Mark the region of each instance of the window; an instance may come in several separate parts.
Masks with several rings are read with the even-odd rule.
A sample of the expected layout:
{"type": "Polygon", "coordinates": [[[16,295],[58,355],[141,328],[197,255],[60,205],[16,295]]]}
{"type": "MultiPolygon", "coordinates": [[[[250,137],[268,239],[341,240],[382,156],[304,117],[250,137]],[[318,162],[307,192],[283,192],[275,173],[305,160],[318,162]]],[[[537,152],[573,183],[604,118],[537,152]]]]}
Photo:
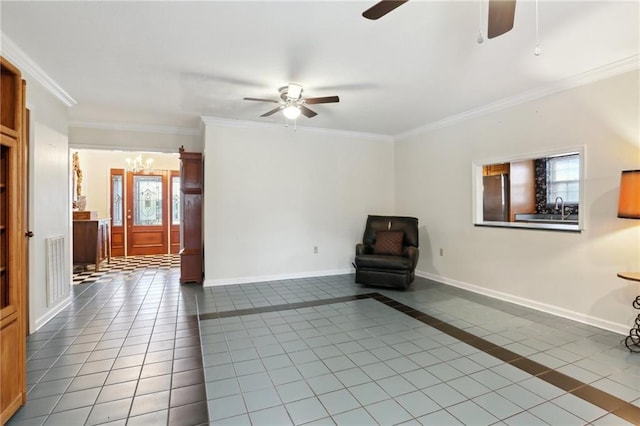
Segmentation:
{"type": "Polygon", "coordinates": [[[172,176],[172,190],[171,188],[172,196],[172,213],[171,218],[172,216],[171,225],[180,225],[180,184],[181,184],[180,180],[180,176],[172,176]]]}
{"type": "Polygon", "coordinates": [[[163,186],[163,177],[154,175],[150,176],[146,176],[135,175],[133,180],[134,190],[133,188],[134,196],[133,204],[134,216],[134,226],[159,226],[163,225],[163,206],[162,202],[163,186]]]}
{"type": "Polygon", "coordinates": [[[554,157],[547,158],[547,204],[554,204],[557,197],[561,197],[566,204],[579,204],[580,162],[578,153],[554,157]]]}
{"type": "Polygon", "coordinates": [[[112,215],[112,226],[123,226],[123,174],[112,174],[112,215]]]}

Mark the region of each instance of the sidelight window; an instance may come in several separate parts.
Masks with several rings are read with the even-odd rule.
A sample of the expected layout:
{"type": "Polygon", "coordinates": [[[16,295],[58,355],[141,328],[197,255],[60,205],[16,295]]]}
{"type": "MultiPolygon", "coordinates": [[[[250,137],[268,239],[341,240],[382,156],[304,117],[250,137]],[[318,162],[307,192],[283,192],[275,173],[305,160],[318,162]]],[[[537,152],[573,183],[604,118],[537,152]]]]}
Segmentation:
{"type": "Polygon", "coordinates": [[[123,226],[123,175],[119,174],[112,174],[112,214],[113,226],[123,226]]]}
{"type": "Polygon", "coordinates": [[[172,198],[171,207],[172,205],[171,224],[174,225],[180,225],[180,176],[172,176],[171,181],[171,190],[172,198]]]}

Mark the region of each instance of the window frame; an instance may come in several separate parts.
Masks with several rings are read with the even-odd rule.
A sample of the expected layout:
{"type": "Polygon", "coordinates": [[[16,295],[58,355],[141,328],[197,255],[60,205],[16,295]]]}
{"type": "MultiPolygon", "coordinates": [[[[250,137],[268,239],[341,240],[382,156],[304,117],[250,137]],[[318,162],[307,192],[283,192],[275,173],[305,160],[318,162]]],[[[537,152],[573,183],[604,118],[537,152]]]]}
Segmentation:
{"type": "Polygon", "coordinates": [[[578,206],[580,201],[580,185],[581,181],[580,160],[580,153],[571,153],[548,157],[546,167],[547,167],[546,186],[546,202],[548,207],[554,206],[557,197],[561,197],[565,206],[578,206]],[[559,179],[553,180],[553,167],[552,163],[556,161],[565,160],[571,158],[575,163],[573,169],[575,172],[575,179],[569,180],[561,180],[559,179]],[[556,192],[552,193],[552,187],[557,183],[566,184],[570,184],[574,183],[578,185],[577,200],[570,200],[568,196],[569,191],[564,191],[564,194],[556,192]]]}

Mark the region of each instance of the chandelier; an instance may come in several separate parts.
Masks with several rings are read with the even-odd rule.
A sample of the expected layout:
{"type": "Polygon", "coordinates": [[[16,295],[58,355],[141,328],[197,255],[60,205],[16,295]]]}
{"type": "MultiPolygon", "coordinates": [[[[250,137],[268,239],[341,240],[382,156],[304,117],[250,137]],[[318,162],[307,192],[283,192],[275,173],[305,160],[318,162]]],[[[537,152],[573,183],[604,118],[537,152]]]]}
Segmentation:
{"type": "Polygon", "coordinates": [[[137,173],[144,171],[148,171],[152,170],[151,167],[153,160],[152,158],[148,158],[143,162],[141,153],[132,159],[127,157],[125,161],[127,162],[126,171],[130,172],[137,173]]]}

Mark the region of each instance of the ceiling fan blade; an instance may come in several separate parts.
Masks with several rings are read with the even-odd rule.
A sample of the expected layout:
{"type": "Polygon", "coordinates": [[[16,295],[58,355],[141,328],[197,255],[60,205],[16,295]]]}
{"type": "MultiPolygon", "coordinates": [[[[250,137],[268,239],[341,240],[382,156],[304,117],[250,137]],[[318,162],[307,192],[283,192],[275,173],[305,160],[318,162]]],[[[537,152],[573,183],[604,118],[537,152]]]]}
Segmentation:
{"type": "Polygon", "coordinates": [[[362,13],[362,16],[368,19],[372,20],[376,20],[384,16],[401,5],[407,2],[409,0],[384,0],[377,3],[373,6],[362,13]]]}
{"type": "Polygon", "coordinates": [[[279,111],[284,107],[281,105],[261,115],[261,117],[267,117],[272,115],[279,111]]]}
{"type": "Polygon", "coordinates": [[[489,0],[488,21],[488,38],[491,39],[501,35],[513,29],[516,3],[516,0],[489,0]]]}
{"type": "Polygon", "coordinates": [[[334,103],[339,102],[339,97],[337,96],[329,96],[325,97],[308,98],[303,101],[308,104],[315,104],[330,103],[334,103]]]}
{"type": "Polygon", "coordinates": [[[311,118],[317,115],[317,113],[308,108],[303,105],[299,105],[300,110],[302,114],[309,118],[311,118]]]}
{"type": "Polygon", "coordinates": [[[243,100],[255,101],[266,102],[276,103],[280,102],[278,100],[266,99],[260,98],[244,97],[243,100]]]}

